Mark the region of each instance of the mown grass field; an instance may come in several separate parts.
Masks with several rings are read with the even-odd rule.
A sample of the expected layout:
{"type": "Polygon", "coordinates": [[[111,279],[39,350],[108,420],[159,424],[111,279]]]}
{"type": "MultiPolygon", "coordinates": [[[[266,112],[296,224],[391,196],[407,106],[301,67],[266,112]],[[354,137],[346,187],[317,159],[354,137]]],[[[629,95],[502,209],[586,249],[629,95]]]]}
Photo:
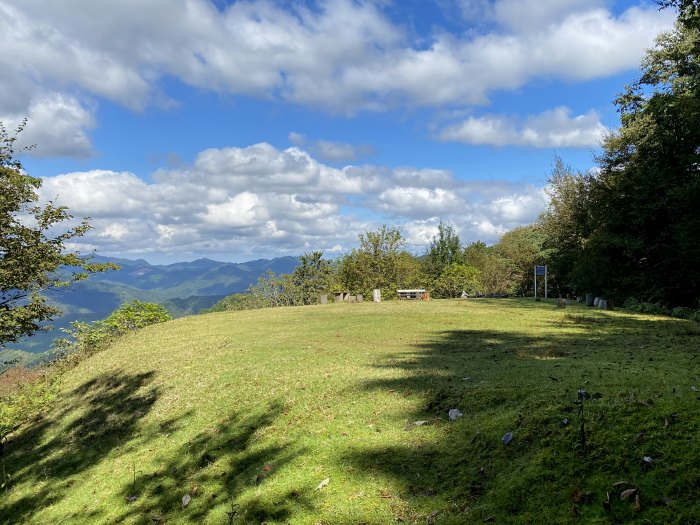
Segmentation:
{"type": "Polygon", "coordinates": [[[52,411],[15,435],[3,456],[6,483],[0,495],[0,523],[209,523],[380,524],[403,523],[700,523],[700,406],[699,325],[680,320],[571,306],[563,309],[530,300],[447,301],[346,304],[209,314],[157,325],[128,336],[112,348],[87,359],[63,377],[61,398],[52,411]],[[581,418],[577,389],[587,390],[581,418]],[[456,407],[465,415],[453,423],[447,416],[456,407]],[[507,446],[501,442],[507,431],[514,437],[507,446]],[[622,502],[621,492],[637,488],[622,502]]]}

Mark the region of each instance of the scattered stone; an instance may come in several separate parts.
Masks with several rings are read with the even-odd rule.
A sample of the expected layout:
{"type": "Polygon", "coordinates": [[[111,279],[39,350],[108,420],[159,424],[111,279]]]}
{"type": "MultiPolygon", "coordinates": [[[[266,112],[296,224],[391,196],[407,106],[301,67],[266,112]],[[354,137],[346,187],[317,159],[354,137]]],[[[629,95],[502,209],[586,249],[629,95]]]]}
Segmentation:
{"type": "Polygon", "coordinates": [[[186,508],[189,504],[191,500],[191,496],[189,494],[185,494],[182,498],[182,508],[186,508]]]}
{"type": "Polygon", "coordinates": [[[420,426],[427,425],[428,423],[428,421],[423,420],[419,420],[414,423],[415,426],[420,426]]]}
{"type": "Polygon", "coordinates": [[[627,501],[631,496],[635,496],[637,494],[638,490],[637,488],[631,488],[633,489],[628,489],[622,492],[620,496],[620,500],[623,501],[627,501]]]}
{"type": "Polygon", "coordinates": [[[129,495],[131,496],[127,496],[126,499],[128,503],[132,503],[137,500],[137,496],[135,495],[129,495]]]}
{"type": "Polygon", "coordinates": [[[459,410],[455,408],[449,410],[448,415],[450,419],[450,420],[455,421],[460,418],[463,417],[463,413],[459,410]]]}
{"type": "Polygon", "coordinates": [[[513,438],[513,434],[512,432],[508,432],[502,437],[502,441],[504,445],[508,445],[512,440],[513,438]]]}
{"type": "Polygon", "coordinates": [[[643,459],[643,460],[646,464],[651,465],[653,461],[652,457],[648,456],[644,456],[643,459]]]}
{"type": "Polygon", "coordinates": [[[322,489],[329,484],[330,480],[330,478],[324,478],[326,479],[322,480],[316,488],[315,491],[318,491],[322,489]]]}

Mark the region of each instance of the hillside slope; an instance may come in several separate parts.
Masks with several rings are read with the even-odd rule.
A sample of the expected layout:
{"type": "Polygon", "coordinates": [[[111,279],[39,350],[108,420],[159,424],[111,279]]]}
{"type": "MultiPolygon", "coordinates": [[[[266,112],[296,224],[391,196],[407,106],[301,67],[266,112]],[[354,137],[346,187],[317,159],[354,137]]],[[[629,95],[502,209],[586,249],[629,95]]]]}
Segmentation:
{"type": "Polygon", "coordinates": [[[268,271],[278,274],[291,273],[299,263],[298,258],[289,256],[270,259],[262,259],[241,263],[227,263],[206,259],[162,265],[153,265],[144,260],[134,260],[95,256],[93,262],[110,262],[120,265],[120,270],[94,274],[89,279],[76,283],[66,289],[50,290],[45,294],[51,303],[59,307],[64,313],[49,324],[54,329],[36,334],[8,347],[13,350],[20,350],[38,353],[47,351],[55,338],[61,336],[60,328],[68,328],[73,321],[90,322],[104,318],[124,303],[134,300],[163,304],[174,317],[195,314],[231,294],[244,291],[268,271]]]}
{"type": "Polygon", "coordinates": [[[700,523],[697,495],[700,487],[700,408],[697,358],[700,327],[685,321],[573,307],[564,310],[522,299],[345,304],[233,312],[183,318],[134,333],[110,349],[89,358],[63,377],[61,400],[52,412],[15,436],[4,452],[8,484],[0,499],[0,523],[300,523],[304,524],[475,523],[595,523],[599,522],[700,523]],[[580,386],[586,390],[583,418],[576,403],[580,386]],[[447,411],[457,407],[465,416],[451,423],[447,411]],[[620,495],[627,489],[638,489],[621,502],[620,495]],[[512,441],[504,446],[502,437],[512,431],[512,441]],[[610,510],[603,504],[609,491],[610,510]],[[580,433],[583,420],[585,447],[580,433]]]}

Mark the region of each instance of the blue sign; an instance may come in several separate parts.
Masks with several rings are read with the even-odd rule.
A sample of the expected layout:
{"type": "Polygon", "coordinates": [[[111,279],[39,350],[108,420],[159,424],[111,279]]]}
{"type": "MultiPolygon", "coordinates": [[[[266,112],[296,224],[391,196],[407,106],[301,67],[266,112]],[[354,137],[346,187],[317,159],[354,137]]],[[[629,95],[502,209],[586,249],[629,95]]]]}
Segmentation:
{"type": "Polygon", "coordinates": [[[536,276],[545,276],[546,274],[546,266],[541,266],[537,265],[535,268],[536,272],[536,276]]]}

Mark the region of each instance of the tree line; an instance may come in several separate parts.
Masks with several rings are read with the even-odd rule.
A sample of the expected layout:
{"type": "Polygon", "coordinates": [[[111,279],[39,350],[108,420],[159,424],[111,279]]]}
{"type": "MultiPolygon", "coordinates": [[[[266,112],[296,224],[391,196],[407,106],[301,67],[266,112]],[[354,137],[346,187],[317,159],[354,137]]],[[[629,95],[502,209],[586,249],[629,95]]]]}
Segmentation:
{"type": "Polygon", "coordinates": [[[494,246],[488,246],[482,242],[462,243],[453,225],[441,222],[425,253],[416,255],[407,252],[405,239],[400,228],[384,225],[375,230],[362,232],[358,236],[359,246],[335,260],[323,259],[323,252],[315,251],[301,256],[299,265],[291,274],[277,275],[270,272],[262,277],[245,292],[230,295],[205,312],[284,306],[318,304],[321,295],[345,292],[371,297],[373,289],[380,289],[384,299],[394,299],[398,289],[426,289],[436,298],[455,298],[465,293],[470,296],[497,295],[523,296],[534,292],[532,283],[533,265],[542,260],[543,238],[539,228],[534,225],[517,228],[504,234],[494,246]]]}
{"type": "Polygon", "coordinates": [[[639,78],[625,89],[615,101],[620,115],[620,129],[608,133],[602,144],[602,153],[595,158],[597,169],[591,172],[574,171],[558,159],[549,181],[550,205],[538,220],[555,283],[561,293],[576,294],[590,292],[623,301],[632,299],[669,306],[697,307],[700,296],[700,211],[700,12],[697,1],[665,1],[659,2],[662,7],[675,6],[680,13],[674,29],[658,36],[656,47],[646,52],[639,78]]]}

